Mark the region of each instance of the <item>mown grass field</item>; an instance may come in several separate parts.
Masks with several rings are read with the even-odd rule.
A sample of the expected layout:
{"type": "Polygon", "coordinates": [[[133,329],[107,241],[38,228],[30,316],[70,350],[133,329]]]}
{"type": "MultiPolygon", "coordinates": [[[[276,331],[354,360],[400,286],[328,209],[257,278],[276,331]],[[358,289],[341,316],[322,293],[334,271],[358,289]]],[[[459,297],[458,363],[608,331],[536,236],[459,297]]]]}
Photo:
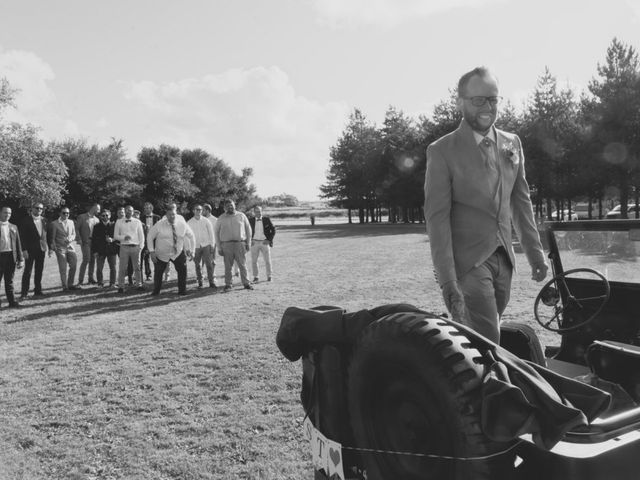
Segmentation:
{"type": "MultiPolygon", "coordinates": [[[[175,280],[169,282],[159,297],[133,292],[124,295],[89,287],[76,294],[60,293],[56,262],[52,257],[45,260],[45,298],[25,301],[21,310],[7,309],[5,298],[0,314],[0,480],[29,479],[267,479],[272,480],[313,478],[308,447],[302,436],[303,411],[299,401],[301,364],[286,361],[275,347],[275,336],[283,311],[289,306],[339,305],[351,311],[388,303],[407,302],[438,313],[444,309],[433,275],[424,225],[342,225],[288,226],[279,229],[273,250],[274,282],[259,282],[253,291],[243,291],[238,284],[232,292],[211,294],[208,290],[196,291],[192,263],[189,274],[190,296],[178,297],[175,280]]],[[[532,306],[539,287],[529,279],[530,272],[520,254],[521,271],[515,276],[511,303],[504,317],[533,324],[532,306]]],[[[219,259],[216,276],[224,273],[219,259]]]]}

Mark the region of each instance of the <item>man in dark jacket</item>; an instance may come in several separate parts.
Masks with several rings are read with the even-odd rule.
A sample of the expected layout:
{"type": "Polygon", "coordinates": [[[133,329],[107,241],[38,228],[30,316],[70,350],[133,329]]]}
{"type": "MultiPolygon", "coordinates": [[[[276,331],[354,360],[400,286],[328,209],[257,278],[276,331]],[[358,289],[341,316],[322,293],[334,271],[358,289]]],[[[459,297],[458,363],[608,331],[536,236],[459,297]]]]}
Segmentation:
{"type": "Polygon", "coordinates": [[[254,216],[250,217],[249,220],[253,233],[251,245],[252,270],[254,283],[259,281],[258,274],[259,274],[258,259],[261,252],[265,262],[267,281],[272,281],[272,274],[271,255],[270,251],[273,246],[273,241],[276,230],[269,217],[262,217],[262,208],[259,206],[254,206],[254,216]]]}
{"type": "Polygon", "coordinates": [[[143,247],[141,255],[141,273],[144,268],[145,280],[151,280],[152,271],[151,270],[151,263],[149,257],[149,251],[146,244],[146,240],[149,229],[160,220],[160,216],[153,213],[154,207],[152,203],[146,202],[144,205],[144,211],[142,216],[140,217],[143,227],[145,241],[145,245],[143,247]]]}
{"type": "Polygon", "coordinates": [[[34,280],[34,296],[43,296],[41,283],[45,258],[47,250],[47,224],[46,220],[43,216],[44,208],[42,203],[36,203],[32,206],[31,215],[25,218],[19,226],[19,231],[25,262],[25,267],[22,275],[21,300],[27,298],[29,290],[31,273],[35,263],[34,280]]]}
{"type": "Polygon", "coordinates": [[[107,260],[109,268],[109,287],[114,287],[116,279],[116,262],[118,251],[117,243],[114,240],[114,223],[110,221],[110,211],[105,209],[100,215],[100,222],[94,226],[91,238],[91,251],[97,254],[97,269],[96,274],[97,278],[97,282],[100,287],[104,286],[103,277],[103,270],[105,259],[107,260]]]}

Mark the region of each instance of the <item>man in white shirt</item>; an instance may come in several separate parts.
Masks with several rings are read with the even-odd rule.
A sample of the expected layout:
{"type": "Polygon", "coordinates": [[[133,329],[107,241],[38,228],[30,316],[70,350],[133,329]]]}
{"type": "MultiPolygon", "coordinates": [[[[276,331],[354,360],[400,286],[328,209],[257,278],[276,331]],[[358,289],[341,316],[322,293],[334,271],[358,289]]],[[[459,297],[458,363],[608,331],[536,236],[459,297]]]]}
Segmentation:
{"type": "Polygon", "coordinates": [[[18,228],[9,222],[13,210],[9,206],[4,206],[0,211],[0,282],[4,277],[5,291],[6,296],[10,307],[17,308],[21,306],[15,299],[14,293],[13,280],[16,268],[21,269],[23,263],[22,250],[18,228]]]}
{"type": "Polygon", "coordinates": [[[141,291],[145,290],[142,284],[140,265],[140,255],[142,247],[144,244],[144,233],[141,221],[133,217],[134,208],[130,205],[125,206],[125,217],[116,221],[114,229],[114,239],[120,243],[120,253],[118,279],[118,293],[124,293],[125,277],[129,260],[134,269],[133,277],[134,282],[137,286],[137,290],[141,291]]]}
{"type": "Polygon", "coordinates": [[[51,229],[49,255],[50,256],[55,252],[58,264],[61,283],[63,291],[70,290],[79,290],[80,288],[74,284],[74,280],[77,262],[77,256],[73,244],[76,239],[76,234],[74,222],[69,219],[70,211],[68,207],[61,208],[59,219],[51,223],[51,229]]]}
{"type": "Polygon", "coordinates": [[[225,213],[218,218],[214,229],[214,233],[219,254],[224,257],[225,273],[225,284],[224,291],[227,292],[231,290],[232,282],[232,268],[234,261],[238,264],[240,270],[241,280],[245,289],[253,291],[253,287],[248,280],[246,262],[246,252],[250,251],[252,232],[248,218],[241,212],[236,211],[235,204],[232,200],[225,200],[225,213]]]}
{"type": "Polygon", "coordinates": [[[175,210],[171,209],[166,212],[165,217],[152,226],[147,235],[147,246],[151,259],[155,265],[154,270],[154,287],[152,295],[158,295],[161,289],[164,271],[170,261],[174,264],[178,278],[178,293],[186,296],[186,277],[187,273],[186,260],[192,256],[191,246],[196,244],[196,240],[193,232],[185,220],[180,221],[175,210]]]}
{"type": "Polygon", "coordinates": [[[193,232],[195,237],[194,256],[194,260],[197,280],[199,289],[203,288],[202,264],[206,265],[207,274],[210,288],[216,288],[214,280],[214,270],[212,261],[212,257],[215,243],[212,223],[206,218],[202,216],[203,208],[200,204],[196,204],[193,209],[194,216],[187,222],[193,232]]]}

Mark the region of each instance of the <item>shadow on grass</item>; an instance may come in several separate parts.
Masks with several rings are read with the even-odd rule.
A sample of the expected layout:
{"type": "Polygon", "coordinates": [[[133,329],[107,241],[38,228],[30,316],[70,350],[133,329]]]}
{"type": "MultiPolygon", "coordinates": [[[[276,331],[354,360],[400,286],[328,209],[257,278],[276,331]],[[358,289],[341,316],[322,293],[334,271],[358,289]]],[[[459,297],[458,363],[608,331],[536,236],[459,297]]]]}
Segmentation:
{"type": "Polygon", "coordinates": [[[397,223],[395,224],[383,222],[384,223],[352,224],[324,224],[312,226],[288,225],[278,226],[278,230],[288,230],[308,239],[340,238],[349,237],[355,238],[360,237],[371,238],[369,237],[425,233],[426,239],[426,231],[424,223],[397,223]]]}
{"type": "Polygon", "coordinates": [[[48,295],[42,299],[23,301],[19,317],[5,321],[4,324],[10,324],[38,320],[55,316],[64,316],[83,317],[113,312],[142,310],[151,307],[161,307],[176,302],[187,302],[196,298],[222,295],[222,289],[218,288],[215,292],[207,287],[200,290],[187,286],[187,295],[179,295],[175,290],[178,282],[174,280],[163,284],[163,288],[158,296],[151,295],[151,287],[144,291],[138,291],[133,288],[126,290],[125,294],[119,293],[114,289],[86,288],[73,293],[59,291],[48,295]],[[31,307],[45,307],[41,312],[27,313],[31,307]],[[57,308],[57,304],[65,304],[64,308],[57,308]]]}

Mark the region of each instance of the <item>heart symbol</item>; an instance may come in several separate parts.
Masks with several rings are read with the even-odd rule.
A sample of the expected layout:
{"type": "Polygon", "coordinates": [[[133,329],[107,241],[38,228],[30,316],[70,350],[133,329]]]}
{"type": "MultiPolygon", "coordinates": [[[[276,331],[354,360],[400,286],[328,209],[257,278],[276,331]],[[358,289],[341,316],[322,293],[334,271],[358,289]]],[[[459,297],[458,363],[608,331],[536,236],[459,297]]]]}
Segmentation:
{"type": "Polygon", "coordinates": [[[340,451],[332,448],[330,448],[329,456],[336,467],[339,463],[340,463],[341,459],[340,451]]]}

